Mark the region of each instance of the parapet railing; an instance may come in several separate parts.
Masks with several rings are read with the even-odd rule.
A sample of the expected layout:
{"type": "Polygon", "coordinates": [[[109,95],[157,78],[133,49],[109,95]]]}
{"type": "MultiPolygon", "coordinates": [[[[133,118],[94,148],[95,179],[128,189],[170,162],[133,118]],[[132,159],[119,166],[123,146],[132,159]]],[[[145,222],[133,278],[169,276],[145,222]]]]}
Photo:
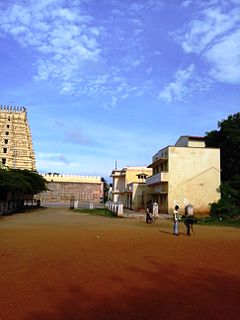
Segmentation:
{"type": "Polygon", "coordinates": [[[26,112],[26,108],[21,106],[12,106],[0,105],[0,111],[10,112],[8,111],[15,112],[26,112]]]}
{"type": "Polygon", "coordinates": [[[119,217],[122,217],[123,215],[123,204],[120,202],[110,202],[110,201],[105,204],[105,205],[108,210],[114,213],[119,217]]]}

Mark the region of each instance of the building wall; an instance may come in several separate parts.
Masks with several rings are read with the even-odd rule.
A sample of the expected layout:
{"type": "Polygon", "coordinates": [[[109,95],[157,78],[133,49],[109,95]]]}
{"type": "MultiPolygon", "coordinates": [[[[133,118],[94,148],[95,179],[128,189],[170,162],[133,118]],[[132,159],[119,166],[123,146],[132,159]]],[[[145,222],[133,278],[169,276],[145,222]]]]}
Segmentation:
{"type": "Polygon", "coordinates": [[[195,147],[204,148],[205,146],[205,142],[203,141],[197,141],[191,140],[188,142],[188,146],[191,147],[195,147]]]}
{"type": "Polygon", "coordinates": [[[125,188],[125,173],[123,173],[119,170],[114,170],[111,175],[113,179],[113,187],[112,192],[113,202],[123,202],[124,200],[123,195],[121,194],[125,188]]]}
{"type": "Polygon", "coordinates": [[[137,177],[140,174],[147,174],[145,175],[150,176],[152,173],[152,169],[151,169],[144,167],[128,167],[126,170],[125,187],[126,188],[129,183],[136,182],[142,182],[142,179],[137,177]]]}
{"type": "Polygon", "coordinates": [[[152,164],[148,166],[153,168],[153,176],[149,177],[146,182],[150,189],[150,194],[153,201],[158,203],[160,212],[164,213],[171,212],[176,204],[180,205],[180,210],[183,212],[187,204],[191,203],[194,207],[195,212],[208,213],[210,208],[209,204],[220,200],[220,194],[218,191],[220,184],[220,149],[214,148],[206,148],[205,145],[204,137],[185,136],[181,136],[174,146],[169,146],[162,149],[155,154],[152,159],[152,164]]]}
{"type": "Polygon", "coordinates": [[[12,168],[23,169],[36,170],[35,158],[30,130],[28,123],[27,114],[27,110],[23,107],[12,107],[0,106],[0,163],[7,166],[12,168]]]}
{"type": "Polygon", "coordinates": [[[168,177],[169,175],[168,190],[168,209],[170,212],[176,203],[177,203],[183,210],[187,203],[191,203],[194,207],[196,212],[209,212],[209,203],[211,203],[219,200],[220,194],[217,190],[220,185],[220,150],[212,148],[173,147],[169,147],[169,170],[168,177]]]}
{"type": "Polygon", "coordinates": [[[70,203],[70,199],[74,197],[74,199],[79,201],[79,203],[87,203],[91,202],[96,203],[100,203],[100,199],[102,196],[102,192],[101,188],[99,184],[80,183],[64,182],[49,182],[48,185],[49,191],[43,192],[35,197],[41,201],[42,205],[46,204],[50,204],[59,203],[68,205],[70,203]]]}
{"type": "Polygon", "coordinates": [[[135,211],[145,208],[149,205],[149,201],[152,204],[150,195],[149,194],[150,189],[143,183],[142,183],[134,182],[136,183],[131,183],[127,186],[128,192],[125,192],[124,197],[124,207],[128,209],[137,210],[135,211]]]}
{"type": "Polygon", "coordinates": [[[100,177],[83,176],[61,175],[47,174],[42,176],[48,181],[48,191],[38,194],[35,198],[41,201],[42,205],[47,204],[64,204],[69,205],[72,198],[79,201],[79,203],[87,203],[91,202],[96,203],[100,203],[101,199],[103,195],[103,184],[100,177]]]}
{"type": "Polygon", "coordinates": [[[113,170],[111,176],[113,179],[113,191],[112,189],[113,197],[113,202],[122,202],[127,208],[127,204],[131,201],[129,201],[129,196],[130,198],[128,186],[130,184],[134,184],[131,191],[131,199],[133,202],[134,209],[135,207],[135,201],[136,203],[134,196],[135,192],[139,189],[136,185],[141,184],[145,182],[145,179],[139,178],[138,177],[139,174],[145,174],[149,177],[152,173],[152,169],[142,166],[144,167],[126,167],[121,170],[116,170],[118,169],[113,170]]]}
{"type": "Polygon", "coordinates": [[[155,154],[152,158],[152,162],[154,162],[158,160],[160,158],[167,158],[168,156],[168,147],[166,147],[162,149],[155,154]]]}
{"type": "Polygon", "coordinates": [[[204,148],[205,146],[205,141],[204,137],[185,136],[181,136],[175,144],[175,146],[182,147],[199,147],[204,148]]]}
{"type": "Polygon", "coordinates": [[[145,198],[144,200],[143,184],[138,184],[140,183],[133,182],[128,185],[129,193],[125,195],[125,201],[124,206],[129,209],[137,210],[141,208],[143,206],[144,202],[145,198]],[[129,196],[131,200],[131,201],[130,205],[127,200],[129,196]]]}

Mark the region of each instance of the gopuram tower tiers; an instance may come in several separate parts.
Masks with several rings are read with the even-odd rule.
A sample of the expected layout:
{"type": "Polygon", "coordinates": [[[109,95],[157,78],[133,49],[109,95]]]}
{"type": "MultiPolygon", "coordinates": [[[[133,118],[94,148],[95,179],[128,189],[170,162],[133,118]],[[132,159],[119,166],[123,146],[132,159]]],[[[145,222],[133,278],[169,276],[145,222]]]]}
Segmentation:
{"type": "Polygon", "coordinates": [[[8,167],[17,169],[21,169],[36,170],[35,158],[31,135],[27,117],[27,112],[25,107],[0,106],[0,165],[8,167]]]}

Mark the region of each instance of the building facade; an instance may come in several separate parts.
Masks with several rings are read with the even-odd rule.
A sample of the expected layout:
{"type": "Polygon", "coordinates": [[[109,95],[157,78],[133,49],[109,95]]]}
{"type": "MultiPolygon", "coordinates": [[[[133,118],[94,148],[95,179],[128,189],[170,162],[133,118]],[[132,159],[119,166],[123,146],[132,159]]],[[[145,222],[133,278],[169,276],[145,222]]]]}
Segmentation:
{"type": "Polygon", "coordinates": [[[218,189],[220,185],[220,149],[216,148],[205,148],[204,137],[181,136],[174,146],[168,146],[162,149],[155,154],[152,159],[152,163],[148,167],[153,169],[153,175],[146,179],[146,185],[150,188],[149,197],[153,203],[157,201],[160,213],[167,213],[172,212],[174,206],[178,204],[182,213],[187,204],[191,203],[194,207],[194,212],[209,213],[209,204],[218,201],[220,197],[218,189]]]}
{"type": "Polygon", "coordinates": [[[44,174],[43,176],[48,182],[47,186],[49,190],[44,192],[42,192],[35,196],[35,199],[40,201],[42,205],[54,204],[57,205],[69,205],[71,200],[77,201],[79,205],[82,204],[90,204],[88,203],[98,204],[101,202],[103,195],[103,183],[100,177],[88,176],[67,175],[53,174],[44,174]]]}
{"type": "Polygon", "coordinates": [[[141,167],[125,167],[121,170],[117,169],[114,169],[111,174],[112,180],[112,202],[119,202],[123,203],[124,207],[130,209],[137,210],[145,207],[145,205],[147,202],[147,192],[145,182],[147,177],[152,175],[152,169],[145,166],[141,167]]]}
{"type": "Polygon", "coordinates": [[[26,108],[22,107],[16,107],[0,106],[0,165],[12,168],[21,169],[36,170],[35,158],[31,134],[30,129],[28,122],[26,108]]]}

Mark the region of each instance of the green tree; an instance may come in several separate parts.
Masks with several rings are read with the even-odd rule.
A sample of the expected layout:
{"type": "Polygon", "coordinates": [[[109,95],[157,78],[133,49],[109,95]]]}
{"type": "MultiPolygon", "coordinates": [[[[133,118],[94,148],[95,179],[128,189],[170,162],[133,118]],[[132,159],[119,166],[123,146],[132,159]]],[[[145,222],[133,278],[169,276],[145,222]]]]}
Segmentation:
{"type": "Polygon", "coordinates": [[[234,218],[240,215],[240,176],[235,176],[232,180],[227,182],[223,182],[220,187],[221,197],[221,198],[218,202],[211,205],[211,212],[213,216],[216,216],[228,219],[234,218]]]}
{"type": "Polygon", "coordinates": [[[207,133],[206,138],[206,147],[216,147],[220,148],[221,152],[221,170],[222,168],[221,179],[223,181],[227,181],[231,180],[235,176],[240,175],[240,163],[239,159],[240,151],[240,113],[238,113],[229,116],[226,120],[219,121],[218,124],[219,130],[212,131],[207,133]]]}
{"type": "Polygon", "coordinates": [[[40,175],[35,171],[24,170],[8,168],[0,168],[0,198],[4,201],[9,193],[13,194],[18,193],[27,194],[31,194],[31,195],[39,193],[39,192],[47,190],[47,181],[40,175]]]}
{"type": "Polygon", "coordinates": [[[206,136],[206,147],[216,147],[220,148],[221,158],[221,180],[222,182],[220,188],[221,198],[218,203],[212,204],[211,209],[211,213],[214,215],[220,216],[227,218],[234,218],[240,215],[240,163],[239,159],[240,151],[240,112],[230,116],[225,120],[218,122],[218,126],[219,130],[215,130],[207,133],[206,136]]]}
{"type": "Polygon", "coordinates": [[[109,185],[106,180],[102,177],[101,178],[101,182],[103,182],[103,197],[102,202],[105,203],[108,201],[109,185]]]}

